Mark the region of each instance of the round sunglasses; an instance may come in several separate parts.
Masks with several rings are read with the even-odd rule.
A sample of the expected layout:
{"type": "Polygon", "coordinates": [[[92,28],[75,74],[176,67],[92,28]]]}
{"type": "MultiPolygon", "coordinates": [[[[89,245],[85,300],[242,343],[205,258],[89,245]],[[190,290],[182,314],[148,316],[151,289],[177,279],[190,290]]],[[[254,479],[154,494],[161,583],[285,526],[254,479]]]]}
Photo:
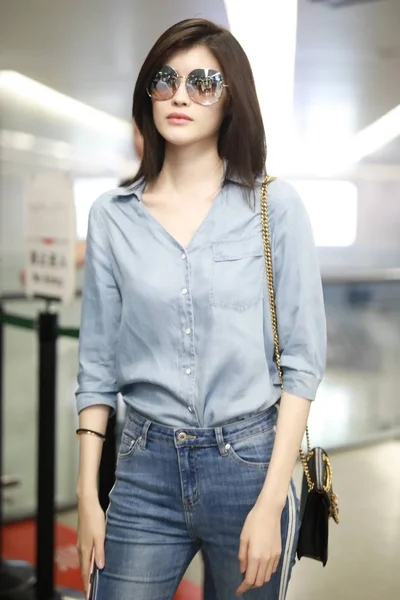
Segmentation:
{"type": "Polygon", "coordinates": [[[223,75],[218,71],[211,69],[196,69],[190,72],[188,76],[181,76],[171,67],[164,65],[155,75],[147,89],[148,95],[155,100],[162,101],[169,100],[174,96],[178,89],[182,79],[185,80],[185,84],[188,95],[195,102],[202,105],[210,105],[214,104],[220,100],[224,88],[229,86],[224,84],[223,75]]]}

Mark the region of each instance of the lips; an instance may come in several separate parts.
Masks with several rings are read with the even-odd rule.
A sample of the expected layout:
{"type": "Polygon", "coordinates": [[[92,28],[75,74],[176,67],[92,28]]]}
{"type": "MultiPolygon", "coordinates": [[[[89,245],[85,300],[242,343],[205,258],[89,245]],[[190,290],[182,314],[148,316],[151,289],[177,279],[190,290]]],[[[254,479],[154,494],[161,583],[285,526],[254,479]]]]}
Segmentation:
{"type": "Polygon", "coordinates": [[[168,121],[169,120],[178,121],[192,121],[193,119],[187,115],[182,113],[172,113],[167,116],[168,121]]]}

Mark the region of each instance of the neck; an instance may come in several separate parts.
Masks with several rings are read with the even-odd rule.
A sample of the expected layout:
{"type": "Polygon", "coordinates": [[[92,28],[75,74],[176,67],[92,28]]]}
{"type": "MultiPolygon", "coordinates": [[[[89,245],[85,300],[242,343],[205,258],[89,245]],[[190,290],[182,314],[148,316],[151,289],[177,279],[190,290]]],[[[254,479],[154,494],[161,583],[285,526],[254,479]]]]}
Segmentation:
{"type": "Polygon", "coordinates": [[[217,192],[222,183],[223,171],[223,162],[219,156],[216,144],[210,145],[208,141],[207,145],[200,143],[189,147],[166,145],[165,156],[163,166],[154,187],[178,196],[192,197],[209,195],[217,192]]]}

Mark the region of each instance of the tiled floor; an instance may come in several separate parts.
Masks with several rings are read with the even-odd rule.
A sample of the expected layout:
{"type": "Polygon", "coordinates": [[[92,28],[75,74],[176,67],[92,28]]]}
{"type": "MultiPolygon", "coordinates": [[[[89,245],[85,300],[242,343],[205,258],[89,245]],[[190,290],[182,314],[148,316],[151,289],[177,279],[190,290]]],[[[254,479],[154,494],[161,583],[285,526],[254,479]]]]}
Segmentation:
{"type": "MultiPolygon", "coordinates": [[[[295,567],[287,600],[394,600],[400,597],[400,450],[400,441],[391,441],[379,445],[347,452],[333,453],[332,458],[335,488],[340,497],[341,523],[337,527],[332,521],[330,527],[330,554],[328,564],[324,569],[320,564],[304,558],[295,567]]],[[[185,576],[198,583],[202,582],[202,566],[200,557],[196,557],[185,576]]],[[[75,526],[76,515],[71,513],[62,517],[63,522],[75,526]]],[[[300,482],[302,473],[300,464],[295,473],[296,484],[300,482]]]]}

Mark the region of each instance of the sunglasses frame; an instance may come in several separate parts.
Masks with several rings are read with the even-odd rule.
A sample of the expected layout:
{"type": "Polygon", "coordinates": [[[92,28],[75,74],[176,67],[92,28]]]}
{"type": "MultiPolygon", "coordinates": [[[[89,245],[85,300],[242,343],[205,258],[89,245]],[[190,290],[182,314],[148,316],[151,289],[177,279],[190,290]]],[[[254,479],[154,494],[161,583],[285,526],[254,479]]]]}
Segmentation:
{"type": "MultiPolygon", "coordinates": [[[[187,93],[190,99],[197,104],[204,106],[211,106],[219,102],[222,97],[223,89],[222,89],[221,94],[217,100],[210,104],[204,104],[195,100],[191,97],[187,88],[187,81],[194,71],[201,69],[193,69],[187,76],[179,75],[176,70],[171,67],[165,65],[155,74],[158,75],[166,68],[170,69],[174,74],[179,83],[174,93],[170,97],[163,100],[154,100],[157,101],[161,101],[161,102],[169,100],[173,98],[178,90],[181,84],[180,80],[184,79],[187,93]]],[[[222,81],[224,81],[224,75],[218,71],[216,71],[213,76],[218,75],[222,76],[222,81]]],[[[149,90],[149,86],[147,86],[146,91],[149,97],[154,98],[149,90]]],[[[222,83],[222,88],[228,88],[229,86],[226,84],[222,83]]],[[[201,68],[204,71],[210,70],[212,69],[207,69],[201,68]]]]}

